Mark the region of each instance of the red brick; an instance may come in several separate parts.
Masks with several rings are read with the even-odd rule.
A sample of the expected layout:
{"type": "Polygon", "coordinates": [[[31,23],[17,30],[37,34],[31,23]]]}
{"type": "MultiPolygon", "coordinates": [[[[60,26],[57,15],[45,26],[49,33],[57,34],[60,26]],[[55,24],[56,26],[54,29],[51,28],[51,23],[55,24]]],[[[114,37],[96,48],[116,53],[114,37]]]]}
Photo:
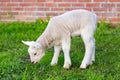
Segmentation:
{"type": "Polygon", "coordinates": [[[78,0],[78,2],[91,2],[91,0],[78,0]]]}
{"type": "Polygon", "coordinates": [[[38,13],[40,12],[36,13],[37,16],[45,16],[47,14],[42,13],[38,13]]]}
{"type": "Polygon", "coordinates": [[[2,2],[1,1],[0,6],[7,6],[6,3],[2,2]]]}
{"type": "Polygon", "coordinates": [[[107,8],[96,8],[98,7],[92,9],[95,11],[99,11],[97,12],[103,11],[107,11],[107,8]]]}
{"type": "Polygon", "coordinates": [[[65,9],[63,8],[58,8],[54,7],[50,9],[53,11],[63,11],[65,9]]]}
{"type": "Polygon", "coordinates": [[[94,2],[107,2],[109,0],[94,0],[94,2]]]}
{"type": "Polygon", "coordinates": [[[120,16],[120,13],[118,13],[117,16],[120,16]]]}
{"type": "Polygon", "coordinates": [[[45,3],[35,3],[34,6],[36,5],[37,6],[42,6],[43,8],[44,4],[45,3]]]}
{"type": "Polygon", "coordinates": [[[54,0],[54,2],[63,2],[63,0],[54,0]]]}
{"type": "Polygon", "coordinates": [[[11,2],[23,2],[23,0],[11,0],[11,2]]]}
{"type": "Polygon", "coordinates": [[[0,17],[5,20],[6,19],[8,19],[8,16],[7,15],[4,15],[0,17]]]}
{"type": "Polygon", "coordinates": [[[0,9],[0,10],[7,11],[11,11],[13,9],[10,7],[3,7],[1,8],[0,9]]]}
{"type": "Polygon", "coordinates": [[[46,16],[47,14],[48,18],[50,16],[54,16],[58,15],[58,13],[52,12],[47,12],[46,16]]]}
{"type": "Polygon", "coordinates": [[[28,8],[24,8],[25,11],[33,11],[38,10],[36,8],[32,7],[28,8]]]}
{"type": "Polygon", "coordinates": [[[36,0],[24,0],[24,2],[36,2],[36,0]]]}
{"type": "MultiPolygon", "coordinates": [[[[117,8],[113,7],[109,7],[108,10],[110,12],[115,12],[113,13],[117,12],[117,8]]],[[[119,10],[118,9],[118,11],[119,11],[119,10]]]]}
{"type": "Polygon", "coordinates": [[[68,11],[78,9],[83,9],[91,11],[91,8],[64,8],[65,11],[68,11]]]}
{"type": "Polygon", "coordinates": [[[20,3],[19,5],[23,7],[28,6],[34,6],[34,4],[32,3],[20,3]]]}
{"type": "Polygon", "coordinates": [[[117,7],[120,7],[120,4],[117,4],[117,7]]]}
{"type": "Polygon", "coordinates": [[[5,12],[0,12],[0,15],[7,15],[7,13],[5,12]]]}
{"type": "Polygon", "coordinates": [[[18,6],[20,4],[16,3],[7,3],[7,6],[18,6]]]}
{"type": "Polygon", "coordinates": [[[115,7],[115,4],[111,3],[104,3],[100,5],[103,7],[107,7],[112,8],[110,7],[115,7]]]}
{"type": "Polygon", "coordinates": [[[0,2],[10,2],[10,0],[0,0],[0,2]]]}
{"type": "Polygon", "coordinates": [[[29,16],[27,15],[32,15],[32,13],[30,12],[19,12],[19,15],[24,15],[22,16],[26,15],[29,16]]]}
{"type": "Polygon", "coordinates": [[[72,4],[72,7],[84,7],[84,4],[80,3],[76,3],[72,4]]]}
{"type": "Polygon", "coordinates": [[[120,21],[120,17],[118,18],[109,18],[109,21],[112,22],[119,22],[120,21]]]}
{"type": "Polygon", "coordinates": [[[12,15],[15,16],[13,15],[18,15],[18,12],[8,12],[7,11],[8,15],[12,15]]]}
{"type": "Polygon", "coordinates": [[[63,0],[63,2],[77,2],[77,0],[63,0]]]}
{"type": "Polygon", "coordinates": [[[38,11],[42,11],[40,10],[44,11],[48,11],[50,9],[48,8],[41,8],[43,7],[40,8],[39,6],[38,11]]]}
{"type": "Polygon", "coordinates": [[[105,17],[116,17],[118,15],[115,13],[102,13],[102,16],[105,17]]]}
{"type": "Polygon", "coordinates": [[[46,0],[46,2],[53,2],[53,0],[46,0]]]}
{"type": "Polygon", "coordinates": [[[46,0],[37,0],[37,2],[46,2],[46,0]]]}
{"type": "Polygon", "coordinates": [[[24,11],[24,8],[20,7],[14,7],[16,8],[12,8],[12,10],[19,11],[24,11]]]}
{"type": "Polygon", "coordinates": [[[116,8],[116,9],[120,14],[120,8],[116,8]]]}
{"type": "Polygon", "coordinates": [[[101,5],[98,3],[87,3],[86,6],[89,7],[97,7],[101,5]]]}
{"type": "Polygon", "coordinates": [[[91,8],[89,7],[87,8],[80,8],[83,9],[91,11],[91,8]]]}
{"type": "Polygon", "coordinates": [[[120,2],[120,0],[108,0],[111,2],[120,2]]]}
{"type": "Polygon", "coordinates": [[[70,8],[68,7],[63,9],[66,11],[74,10],[76,8],[70,8]]]}
{"type": "Polygon", "coordinates": [[[61,3],[57,5],[59,6],[57,7],[68,7],[72,6],[68,3],[61,3]]]}
{"type": "Polygon", "coordinates": [[[54,3],[47,3],[43,5],[49,7],[54,7],[55,6],[56,8],[56,4],[54,3]]]}

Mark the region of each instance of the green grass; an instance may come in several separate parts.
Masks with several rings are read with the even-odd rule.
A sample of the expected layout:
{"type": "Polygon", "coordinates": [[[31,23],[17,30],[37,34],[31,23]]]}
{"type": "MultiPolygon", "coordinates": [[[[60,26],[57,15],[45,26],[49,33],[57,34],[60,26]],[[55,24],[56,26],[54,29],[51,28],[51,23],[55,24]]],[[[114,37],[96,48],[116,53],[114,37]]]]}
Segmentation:
{"type": "Polygon", "coordinates": [[[109,24],[107,23],[102,22],[99,24],[97,29],[95,33],[96,43],[96,62],[91,66],[85,70],[80,70],[80,66],[82,59],[84,55],[84,45],[82,40],[78,37],[72,39],[72,44],[71,48],[72,52],[71,53],[72,65],[70,70],[66,70],[62,68],[63,64],[64,58],[63,54],[60,55],[58,65],[51,67],[50,64],[53,54],[53,50],[51,49],[47,50],[46,53],[45,57],[38,63],[36,64],[31,64],[30,61],[24,59],[28,56],[27,48],[29,48],[20,42],[23,40],[36,40],[41,34],[44,30],[47,24],[47,22],[39,20],[38,20],[35,22],[28,23],[22,22],[16,22],[6,23],[0,22],[0,80],[119,80],[120,78],[120,28],[119,26],[115,28],[111,28],[109,24]]]}

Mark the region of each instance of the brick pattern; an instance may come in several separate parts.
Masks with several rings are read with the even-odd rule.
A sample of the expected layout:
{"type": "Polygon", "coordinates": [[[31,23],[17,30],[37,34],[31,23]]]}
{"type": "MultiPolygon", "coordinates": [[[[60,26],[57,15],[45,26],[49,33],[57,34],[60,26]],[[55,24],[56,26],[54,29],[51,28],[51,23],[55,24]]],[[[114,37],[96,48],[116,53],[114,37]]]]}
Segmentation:
{"type": "Polygon", "coordinates": [[[119,23],[120,21],[120,0],[0,0],[0,21],[34,21],[34,20],[39,18],[46,19],[49,15],[50,17],[54,16],[64,13],[64,12],[76,9],[86,9],[94,12],[98,15],[99,19],[99,20],[103,20],[114,23],[119,23]]]}

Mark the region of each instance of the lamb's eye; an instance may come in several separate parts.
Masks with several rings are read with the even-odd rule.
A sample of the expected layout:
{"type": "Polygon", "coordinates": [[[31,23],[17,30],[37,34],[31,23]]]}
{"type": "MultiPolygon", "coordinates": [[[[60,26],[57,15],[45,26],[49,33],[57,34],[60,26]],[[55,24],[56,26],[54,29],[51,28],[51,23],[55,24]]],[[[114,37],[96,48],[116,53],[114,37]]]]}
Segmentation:
{"type": "Polygon", "coordinates": [[[37,53],[34,53],[34,55],[37,55],[37,53]]]}

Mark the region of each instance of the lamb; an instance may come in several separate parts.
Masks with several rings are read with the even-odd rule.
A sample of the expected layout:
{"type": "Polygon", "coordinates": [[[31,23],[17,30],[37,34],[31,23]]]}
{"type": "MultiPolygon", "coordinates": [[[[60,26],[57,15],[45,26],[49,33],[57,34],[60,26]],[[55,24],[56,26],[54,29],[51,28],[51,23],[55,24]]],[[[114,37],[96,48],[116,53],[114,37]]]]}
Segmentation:
{"type": "Polygon", "coordinates": [[[71,64],[70,53],[71,37],[80,36],[82,38],[85,45],[85,55],[80,66],[81,69],[86,69],[88,65],[92,65],[95,60],[95,45],[94,32],[96,28],[97,24],[97,17],[95,13],[86,10],[78,9],[80,10],[75,10],[69,11],[61,15],[51,18],[47,26],[47,27],[40,37],[35,41],[21,41],[25,44],[29,46],[28,50],[30,57],[32,63],[36,63],[40,61],[41,59],[45,54],[45,50],[47,50],[49,48],[54,46],[54,54],[51,62],[51,66],[52,66],[58,63],[58,59],[61,48],[62,49],[64,53],[64,63],[63,68],[68,69],[70,68],[71,64]]]}

